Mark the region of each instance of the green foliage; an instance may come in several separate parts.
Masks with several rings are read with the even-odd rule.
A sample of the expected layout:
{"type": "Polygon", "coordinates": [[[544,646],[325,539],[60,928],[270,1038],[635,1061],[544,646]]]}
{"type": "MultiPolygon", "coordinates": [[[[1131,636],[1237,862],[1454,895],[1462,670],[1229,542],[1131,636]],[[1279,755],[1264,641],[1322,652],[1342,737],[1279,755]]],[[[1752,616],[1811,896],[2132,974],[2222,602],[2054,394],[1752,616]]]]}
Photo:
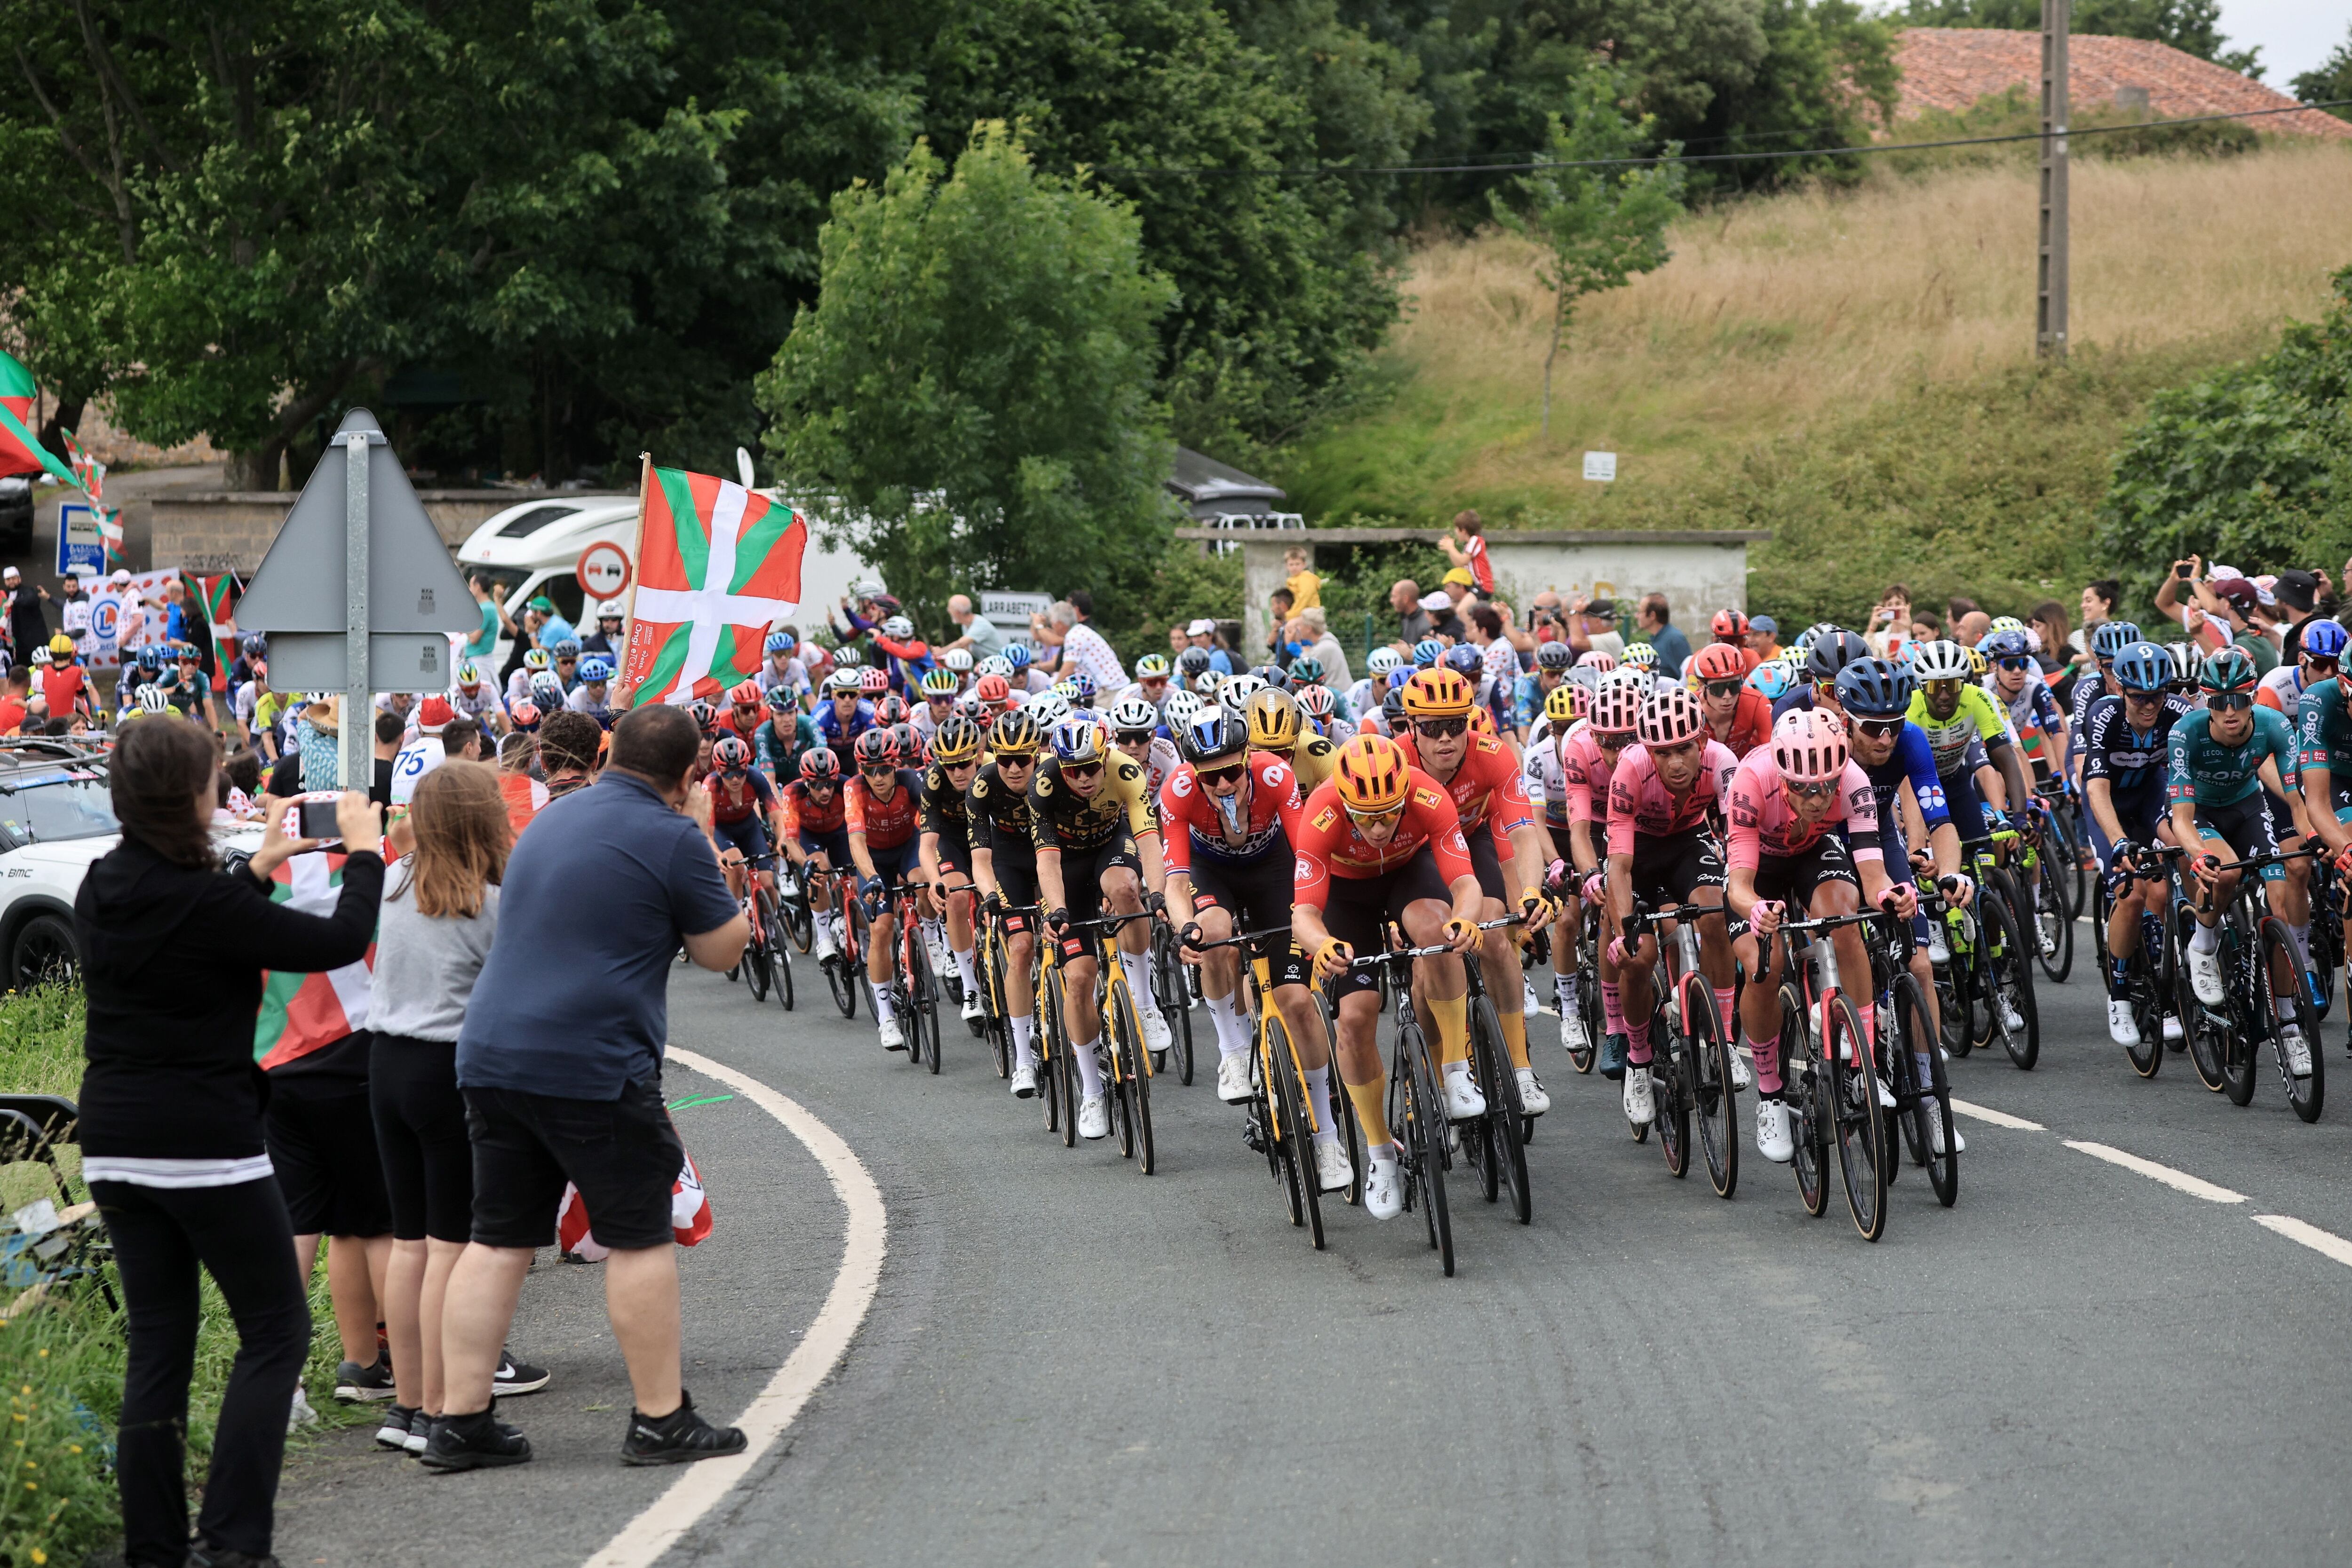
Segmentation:
{"type": "Polygon", "coordinates": [[[2332,103],[2336,106],[2326,110],[2339,118],[2352,120],[2352,33],[2315,68],[2297,75],[2292,81],[2292,89],[2298,100],[2306,103],[2332,103]]]}
{"type": "Polygon", "coordinates": [[[803,311],[757,392],[773,421],[767,445],[793,487],[838,496],[856,518],[845,527],[851,542],[933,625],[953,589],[1092,587],[1100,601],[1139,595],[1172,521],[1162,488],[1171,452],[1153,395],[1154,327],[1174,299],[1169,281],[1145,268],[1136,215],[1085,181],[1038,173],[1019,140],[997,123],[982,127],[949,173],[927,142],[919,142],[879,188],[860,184],[840,194],[820,238],[823,286],[819,306],[803,311]]]}
{"type": "MultiPolygon", "coordinates": [[[[2257,79],[2263,73],[2258,62],[2259,47],[2233,51],[2224,48],[2229,40],[2220,32],[2221,0],[2078,0],[2070,12],[2070,32],[2152,39],[2257,79]]],[[[1903,16],[1910,25],[1922,26],[1974,27],[2037,31],[2041,28],[2041,0],[1908,0],[1903,16]]]]}
{"type": "Polygon", "coordinates": [[[2120,564],[2127,583],[2148,597],[2173,559],[2193,552],[2253,572],[2335,563],[2352,547],[2352,266],[2334,276],[2337,303],[2319,323],[2290,323],[2274,351],[2256,360],[2157,396],[2116,458],[2099,521],[2098,546],[2120,564]]]}
{"type": "MultiPolygon", "coordinates": [[[[2222,158],[2255,153],[2263,148],[2263,134],[2246,121],[2208,121],[2186,124],[2150,123],[2148,113],[2100,103],[2077,107],[2069,122],[2077,134],[2070,142],[2070,155],[2077,159],[2116,160],[2152,156],[2222,158]]],[[[1897,123],[1885,139],[1895,142],[1930,142],[1958,138],[2032,135],[2039,132],[2039,105],[2021,84],[1956,111],[1929,108],[1897,123]]],[[[1990,167],[2034,165],[2040,156],[2038,142],[2019,141],[1975,146],[1932,147],[1882,163],[1892,173],[1915,179],[1957,166],[1990,167]]]]}

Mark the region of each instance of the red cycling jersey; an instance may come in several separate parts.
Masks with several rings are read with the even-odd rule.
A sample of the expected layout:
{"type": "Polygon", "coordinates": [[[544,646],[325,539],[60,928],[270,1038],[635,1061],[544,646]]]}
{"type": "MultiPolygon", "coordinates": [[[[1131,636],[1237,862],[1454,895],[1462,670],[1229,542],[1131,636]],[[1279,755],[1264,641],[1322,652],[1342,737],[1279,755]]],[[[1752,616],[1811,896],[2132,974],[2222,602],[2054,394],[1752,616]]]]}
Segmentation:
{"type": "Polygon", "coordinates": [[[724,824],[739,823],[763,811],[773,811],[776,804],[774,789],[765,775],[752,769],[731,774],[716,767],[705,775],[704,782],[713,800],[713,822],[724,824]]]}
{"type": "MultiPolygon", "coordinates": [[[[1442,785],[1450,795],[1465,834],[1475,833],[1482,826],[1489,826],[1497,852],[1507,858],[1511,852],[1510,833],[1517,828],[1537,826],[1537,809],[1527,794],[1518,761],[1499,738],[1475,733],[1453,777],[1442,785]]],[[[1408,733],[1395,737],[1412,764],[1424,772],[1413,738],[1408,733]]]]}
{"type": "Polygon", "coordinates": [[[800,834],[826,835],[843,828],[845,825],[846,790],[837,784],[830,799],[820,804],[814,797],[805,780],[793,780],[779,792],[779,808],[782,832],[789,837],[800,834]]]}
{"type": "Polygon", "coordinates": [[[1609,855],[1632,855],[1636,836],[1668,837],[1703,825],[1710,809],[1725,797],[1738,761],[1725,745],[1710,740],[1705,742],[1700,770],[1686,793],[1678,796],[1668,791],[1645,747],[1637,742],[1622,752],[1609,788],[1607,839],[1609,855]]]}
{"type": "MultiPolygon", "coordinates": [[[[1771,703],[1758,690],[1742,688],[1727,733],[1716,739],[1728,748],[1736,758],[1743,758],[1759,746],[1769,741],[1773,722],[1771,703]]],[[[1710,720],[1710,733],[1714,722],[1710,720]]]]}
{"type": "Polygon", "coordinates": [[[869,849],[898,849],[913,838],[916,831],[921,783],[919,773],[902,768],[897,772],[895,788],[887,802],[874,797],[862,775],[852,776],[844,786],[845,825],[850,833],[865,835],[869,849]]]}
{"type": "Polygon", "coordinates": [[[1229,864],[1253,862],[1273,855],[1286,854],[1298,837],[1301,804],[1295,773],[1281,756],[1254,752],[1246,758],[1252,779],[1245,817],[1237,822],[1238,840],[1229,833],[1215,799],[1201,787],[1193,766],[1182,763],[1167,778],[1159,794],[1163,852],[1169,872],[1189,871],[1196,851],[1205,860],[1229,864]]]}
{"type": "Polygon", "coordinates": [[[1756,869],[1763,855],[1785,858],[1801,853],[1837,826],[1847,827],[1855,862],[1882,859],[1874,790],[1862,768],[1849,760],[1835,788],[1831,805],[1820,818],[1809,826],[1798,819],[1782,779],[1769,751],[1758,751],[1743,760],[1734,773],[1727,790],[1728,867],[1756,869]]]}
{"type": "Polygon", "coordinates": [[[1341,806],[1335,782],[1326,781],[1302,805],[1294,873],[1294,902],[1322,910],[1328,897],[1331,879],[1369,879],[1398,868],[1426,846],[1433,853],[1441,880],[1448,886],[1475,874],[1451,797],[1427,774],[1415,767],[1408,773],[1408,800],[1393,836],[1376,848],[1364,838],[1341,806]]]}
{"type": "Polygon", "coordinates": [[[720,735],[733,735],[740,739],[757,753],[756,733],[761,724],[765,721],[768,711],[763,704],[747,728],[738,723],[735,708],[730,704],[719,713],[713,725],[720,735]]]}
{"type": "Polygon", "coordinates": [[[1596,821],[1595,795],[1606,796],[1614,768],[1622,762],[1624,751],[1613,761],[1598,744],[1588,722],[1579,721],[1559,743],[1559,752],[1567,795],[1570,823],[1596,821]]]}

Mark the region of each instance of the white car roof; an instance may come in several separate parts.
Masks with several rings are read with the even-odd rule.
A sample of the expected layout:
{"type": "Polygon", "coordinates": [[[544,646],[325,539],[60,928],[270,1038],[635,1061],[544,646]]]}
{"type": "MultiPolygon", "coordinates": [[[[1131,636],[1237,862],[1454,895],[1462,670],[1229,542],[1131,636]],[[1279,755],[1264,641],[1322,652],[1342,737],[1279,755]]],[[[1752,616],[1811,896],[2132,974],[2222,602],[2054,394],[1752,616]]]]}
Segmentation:
{"type": "Polygon", "coordinates": [[[462,564],[535,568],[576,558],[580,551],[599,535],[630,525],[637,513],[637,498],[583,495],[578,497],[541,498],[503,510],[484,521],[459,549],[457,558],[462,564]]]}

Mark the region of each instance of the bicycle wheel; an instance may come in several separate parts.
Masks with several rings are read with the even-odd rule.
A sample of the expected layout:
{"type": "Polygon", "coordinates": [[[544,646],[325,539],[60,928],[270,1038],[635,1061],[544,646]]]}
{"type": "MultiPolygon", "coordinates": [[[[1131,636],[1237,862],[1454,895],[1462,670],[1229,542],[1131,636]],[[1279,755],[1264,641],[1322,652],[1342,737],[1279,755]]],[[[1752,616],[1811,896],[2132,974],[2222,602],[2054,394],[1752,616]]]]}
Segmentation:
{"type": "Polygon", "coordinates": [[[755,912],[752,917],[750,934],[737,965],[755,1002],[764,1001],[770,986],[771,975],[766,951],[772,931],[763,913],[755,912]]]}
{"type": "Polygon", "coordinates": [[[1076,1138],[1076,1128],[1081,1085],[1065,1024],[1059,969],[1048,969],[1040,984],[1037,1044],[1047,1055],[1046,1067],[1054,1083],[1046,1111],[1048,1131],[1059,1131],[1065,1148],[1074,1147],[1076,1138]]]}
{"type": "Polygon", "coordinates": [[[2272,1053],[2290,1104],[2300,1120],[2307,1123],[2316,1121],[2324,1107],[2324,1064],[2318,1032],[2318,1016],[2305,983],[2298,952],[2282,920],[2266,914],[2259,923],[2261,983],[2258,992],[2262,1017],[2268,1020],[2272,1053]],[[2293,1071],[2281,1027],[2290,1022],[2301,1029],[2310,1071],[2299,1076],[2293,1071]],[[2274,976],[2276,967],[2283,967],[2294,977],[2288,1017],[2281,1018],[2277,1013],[2274,976]]]}
{"type": "Polygon", "coordinates": [[[992,1062],[1000,1079],[1009,1079],[1013,1062],[1005,998],[1005,958],[999,935],[990,927],[982,925],[980,937],[979,967],[982,994],[983,1020],[992,1062]]]}
{"type": "Polygon", "coordinates": [[[2006,890],[1988,889],[1984,900],[1986,918],[1981,928],[1987,983],[1987,1010],[1996,1035],[2020,1070],[2031,1070],[2039,1059],[2040,1030],[2027,939],[2006,890]]]}
{"type": "Polygon", "coordinates": [[[1408,1202],[1418,1202],[1423,1209],[1430,1247],[1439,1252],[1443,1274],[1452,1278],[1456,1268],[1444,1175],[1449,1127],[1435,1083],[1435,1070],[1417,1025],[1404,1016],[1410,1009],[1401,1008],[1390,1100],[1391,1119],[1401,1145],[1401,1154],[1409,1163],[1408,1202]]]}
{"type": "Polygon", "coordinates": [[[1191,1012],[1191,998],[1179,952],[1180,940],[1164,921],[1154,921],[1150,950],[1150,972],[1152,992],[1171,1028],[1171,1054],[1179,1081],[1188,1087],[1193,1082],[1195,1064],[1191,1012]]]}
{"type": "Polygon", "coordinates": [[[1474,1059],[1487,1080],[1485,1089],[1489,1107],[1485,1121],[1492,1129],[1490,1143],[1494,1164],[1513,1214],[1522,1225],[1530,1223],[1532,1205],[1524,1147],[1524,1131],[1528,1121],[1496,1012],[1488,996],[1475,996],[1469,1018],[1474,1040],[1474,1059]]]}
{"type": "Polygon", "coordinates": [[[1306,1084],[1286,1022],[1277,1014],[1267,1019],[1265,1063],[1273,1069],[1267,1089],[1274,1131],[1283,1147],[1288,1184],[1295,1194],[1292,1208],[1294,1226],[1304,1223],[1315,1250],[1323,1250],[1326,1244],[1306,1084]]]}
{"type": "Polygon", "coordinates": [[[1924,992],[1914,976],[1906,973],[1896,975],[1892,993],[1895,1021],[1892,1048],[1897,1053],[1906,1084],[1918,1098],[1905,1120],[1916,1163],[1923,1167],[1941,1205],[1950,1207],[1958,1194],[1957,1142],[1948,1074],[1941,1052],[1937,1049],[1924,992]],[[1928,1081],[1918,1082],[1917,1061],[1924,1055],[1928,1062],[1928,1081]],[[1944,1154],[1934,1154],[1933,1135],[1939,1126],[1943,1135],[1944,1154]]]}
{"type": "Polygon", "coordinates": [[[1864,1239],[1874,1242],[1884,1235],[1888,1164],[1885,1126],[1867,1042],[1850,1000],[1841,993],[1826,1009],[1831,1037],[1824,1044],[1841,1173],[1853,1223],[1864,1239]]]}
{"type": "Polygon", "coordinates": [[[803,877],[795,877],[792,880],[793,892],[779,899],[779,911],[784,931],[800,953],[805,955],[812,951],[814,931],[814,912],[809,903],[803,877]]]}
{"type": "MultiPolygon", "coordinates": [[[[2224,1037],[2229,1026],[2224,1016],[2209,1010],[2195,994],[2186,956],[2174,965],[2174,1006],[2182,1022],[2188,1052],[2200,1081],[2210,1089],[2219,1093],[2224,1089],[2224,1037]]],[[[2182,921],[2184,943],[2188,939],[2185,931],[2195,923],[2192,917],[2182,921]]]]}
{"type": "Polygon", "coordinates": [[[2071,801],[2062,796],[2050,807],[2053,841],[2043,851],[2045,859],[2055,858],[2058,862],[2060,886],[2066,895],[2066,913],[2071,920],[2084,914],[2085,898],[2095,879],[2086,868],[2081,822],[2071,801]]]}
{"type": "MultiPolygon", "coordinates": [[[[1949,955],[1944,963],[1931,966],[1937,998],[1943,1045],[1951,1055],[1964,1058],[1971,1053],[1975,1041],[1974,996],[1976,986],[1974,949],[1960,951],[1960,933],[1948,920],[1944,921],[1944,933],[1949,955]]],[[[1971,924],[1963,914],[1963,925],[1971,924]]]]}
{"type": "Polygon", "coordinates": [[[862,900],[836,897],[835,908],[840,913],[840,949],[833,960],[824,965],[835,1003],[845,1018],[855,1017],[859,992],[865,982],[863,957],[870,932],[862,900]]]}
{"type": "Polygon", "coordinates": [[[1680,1001],[1687,1039],[1685,1079],[1688,1089],[1687,1110],[1696,1127],[1699,1147],[1707,1166],[1712,1184],[1720,1197],[1731,1198],[1738,1184],[1739,1150],[1727,1032],[1717,1013],[1714,993],[1702,973],[1683,976],[1680,1001]]]}
{"type": "Polygon", "coordinates": [[[909,911],[902,909],[896,935],[899,973],[893,997],[899,1002],[900,1024],[907,1039],[907,1055],[910,1066],[922,1067],[927,1042],[935,1049],[935,1039],[928,1042],[922,1027],[922,1000],[929,988],[928,955],[925,943],[906,917],[909,911]]]}
{"type": "Polygon", "coordinates": [[[1156,1171],[1156,1149],[1150,1103],[1150,1091],[1153,1073],[1130,997],[1122,980],[1114,987],[1123,1035],[1124,1071],[1128,1085],[1129,1112],[1132,1127],[1138,1173],[1148,1176],[1156,1171]]]}
{"type": "Polygon", "coordinates": [[[1780,1058],[1785,1084],[1784,1096],[1791,1117],[1794,1149],[1791,1163],[1806,1212],[1818,1218],[1825,1210],[1828,1194],[1825,1177],[1827,1138],[1824,1100],[1827,1089],[1813,1047],[1804,997],[1799,988],[1791,984],[1781,988],[1780,1058]]]}
{"type": "Polygon", "coordinates": [[[2074,957],[2075,935],[2073,911],[2069,910],[2066,890],[2060,881],[2058,863],[2054,857],[2055,846],[2045,846],[2040,853],[2037,871],[2032,889],[2035,925],[2036,958],[2042,973],[2053,984],[2064,984],[2071,972],[2074,957]]]}
{"type": "Polygon", "coordinates": [[[1680,1180],[1687,1174],[1690,1152],[1690,1108],[1685,1074],[1690,1053],[1674,1024],[1666,1003],[1667,988],[1654,973],[1651,1037],[1654,1052],[1651,1067],[1654,1109],[1653,1123],[1658,1133],[1661,1151],[1670,1174],[1680,1180]]]}
{"type": "Polygon", "coordinates": [[[1578,1012],[1584,1024],[1585,1047],[1570,1050],[1572,1066],[1579,1074],[1590,1074],[1593,1069],[1604,1027],[1602,1005],[1599,987],[1598,947],[1588,936],[1580,935],[1575,957],[1580,977],[1578,991],[1578,1012]]]}

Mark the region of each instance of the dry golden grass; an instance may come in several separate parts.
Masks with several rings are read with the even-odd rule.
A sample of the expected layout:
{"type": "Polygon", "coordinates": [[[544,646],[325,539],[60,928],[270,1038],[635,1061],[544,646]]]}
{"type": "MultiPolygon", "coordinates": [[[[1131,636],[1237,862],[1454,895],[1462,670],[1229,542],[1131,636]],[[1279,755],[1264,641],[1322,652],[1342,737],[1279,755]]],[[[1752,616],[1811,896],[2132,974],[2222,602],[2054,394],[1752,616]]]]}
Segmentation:
{"type": "MultiPolygon", "coordinates": [[[[2035,206],[2030,168],[1957,168],[1911,179],[1885,175],[1853,192],[1818,190],[1726,206],[1679,225],[1671,262],[1624,289],[1583,302],[1557,369],[1551,440],[1538,440],[1541,367],[1551,308],[1528,242],[1503,233],[1425,247],[1412,258],[1410,290],[1418,302],[1387,351],[1410,377],[1411,419],[1453,428],[1425,431],[1419,477],[1436,489],[1462,492],[1574,490],[1586,447],[1643,454],[1628,479],[1671,484],[1736,441],[1780,434],[1907,388],[2011,367],[2032,358],[2035,206]]],[[[2332,271],[2352,261],[2352,147],[2283,142],[2238,160],[2077,161],[2074,170],[2073,344],[2118,355],[2202,344],[2219,357],[2254,351],[2284,319],[2319,314],[2332,271]]]]}

